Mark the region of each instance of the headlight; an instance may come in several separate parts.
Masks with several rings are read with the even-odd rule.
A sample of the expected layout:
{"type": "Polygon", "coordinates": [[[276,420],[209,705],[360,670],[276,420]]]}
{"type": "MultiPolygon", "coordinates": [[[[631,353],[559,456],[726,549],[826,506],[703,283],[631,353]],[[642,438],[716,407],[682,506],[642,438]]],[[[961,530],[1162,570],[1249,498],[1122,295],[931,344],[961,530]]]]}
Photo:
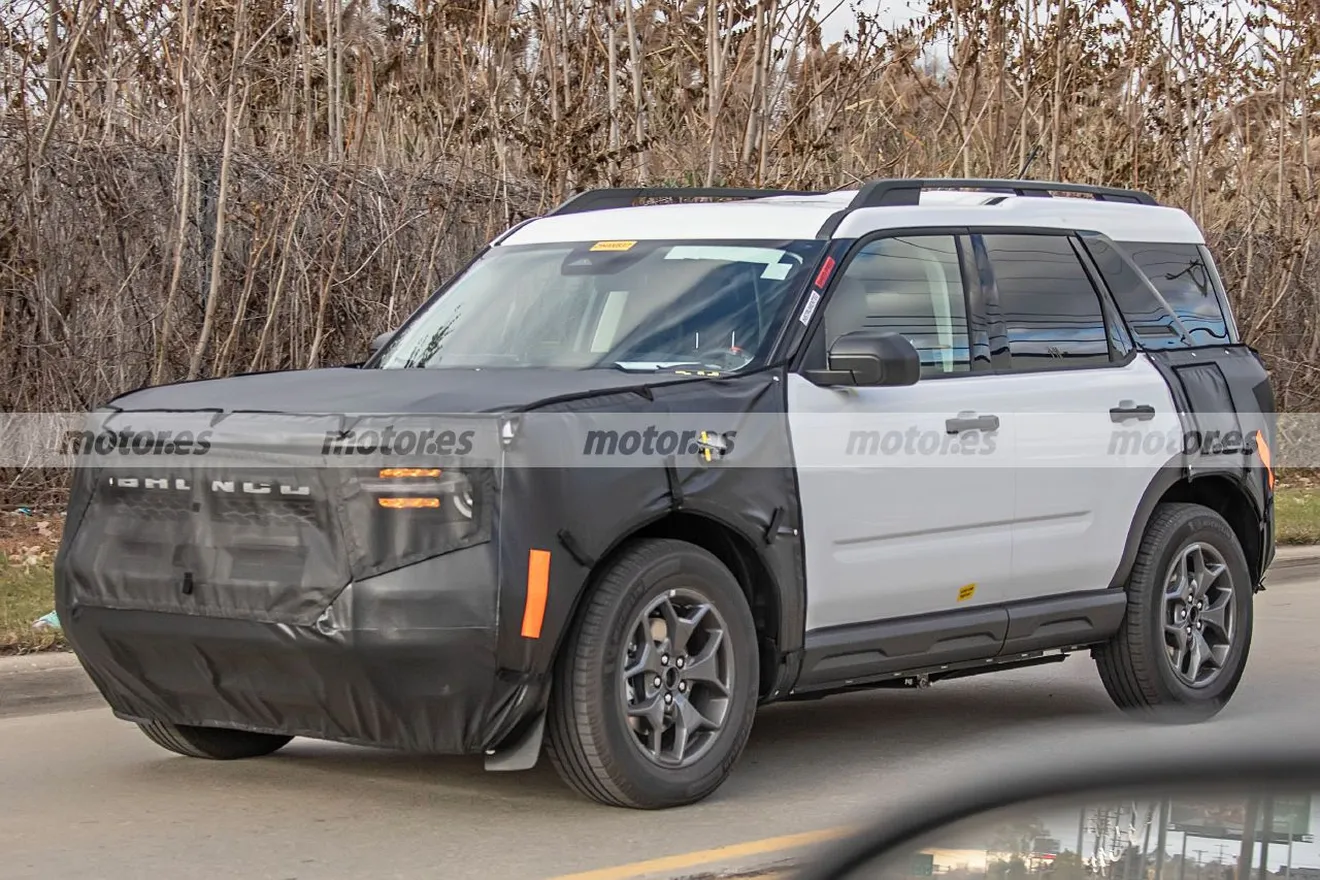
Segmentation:
{"type": "Polygon", "coordinates": [[[360,479],[361,486],[375,498],[378,506],[385,509],[440,510],[451,507],[469,521],[474,515],[473,486],[468,475],[459,470],[436,468],[382,468],[373,475],[360,479]]]}
{"type": "Polygon", "coordinates": [[[359,473],[350,527],[360,538],[356,543],[360,561],[357,567],[363,574],[382,571],[484,542],[490,535],[490,501],[494,496],[493,473],[487,469],[462,470],[455,468],[384,468],[359,473]]]}

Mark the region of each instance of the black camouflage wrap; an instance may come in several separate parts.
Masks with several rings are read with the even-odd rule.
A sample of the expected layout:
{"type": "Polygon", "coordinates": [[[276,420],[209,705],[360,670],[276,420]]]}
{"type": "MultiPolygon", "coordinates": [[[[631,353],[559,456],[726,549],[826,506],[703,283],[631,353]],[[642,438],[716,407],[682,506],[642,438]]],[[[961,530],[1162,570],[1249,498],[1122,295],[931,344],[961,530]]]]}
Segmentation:
{"type": "Polygon", "coordinates": [[[127,719],[252,730],[437,753],[482,753],[514,737],[545,706],[549,673],[593,572],[632,535],[677,527],[715,536],[745,556],[774,653],[799,650],[805,597],[800,515],[787,431],[783,375],[771,370],[737,377],[696,379],[607,371],[335,369],[244,376],[144,389],[110,402],[123,418],[199,411],[216,420],[211,443],[229,453],[224,467],[188,463],[188,471],[134,470],[175,491],[145,494],[119,491],[109,482],[127,470],[77,468],[64,538],[56,562],[57,611],[80,661],[116,714],[127,719]],[[473,516],[463,525],[425,519],[432,511],[379,511],[364,494],[356,469],[272,463],[265,453],[314,448],[329,421],[356,410],[463,418],[501,452],[496,462],[450,460],[474,479],[473,516]],[[632,466],[567,468],[544,465],[567,445],[581,443],[583,419],[618,414],[711,413],[711,430],[738,434],[727,459],[710,461],[687,450],[632,466]],[[540,637],[522,635],[530,550],[551,551],[548,596],[540,637]],[[244,480],[255,474],[306,493],[258,500],[205,492],[211,480],[244,480]],[[280,435],[247,436],[234,413],[279,414],[280,435]],[[744,456],[771,463],[764,467],[732,466],[744,456]],[[497,435],[507,423],[515,426],[513,440],[503,444],[497,435]],[[736,433],[744,417],[757,419],[755,429],[736,433]],[[238,468],[249,448],[254,469],[238,468]],[[764,431],[767,416],[783,430],[764,431]]]}
{"type": "Polygon", "coordinates": [[[1278,450],[1276,404],[1267,369],[1258,353],[1245,344],[1151,351],[1146,353],[1168,383],[1181,423],[1184,436],[1200,442],[1194,454],[1180,456],[1179,476],[1193,480],[1208,476],[1224,477],[1236,485],[1250,502],[1257,519],[1260,532],[1254,558],[1248,559],[1254,571],[1263,576],[1275,554],[1273,495],[1256,437],[1258,430],[1271,450],[1278,450]]]}

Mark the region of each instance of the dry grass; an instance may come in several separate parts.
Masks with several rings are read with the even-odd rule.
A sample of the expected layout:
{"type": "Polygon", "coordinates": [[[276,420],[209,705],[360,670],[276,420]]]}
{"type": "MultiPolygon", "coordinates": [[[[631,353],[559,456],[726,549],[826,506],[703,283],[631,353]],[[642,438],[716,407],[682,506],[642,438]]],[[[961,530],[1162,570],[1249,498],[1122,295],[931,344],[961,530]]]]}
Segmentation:
{"type": "Polygon", "coordinates": [[[34,630],[31,623],[53,609],[53,580],[49,564],[27,567],[0,560],[0,655],[65,649],[66,645],[59,632],[34,630]]]}
{"type": "Polygon", "coordinates": [[[1276,496],[1276,541],[1280,544],[1320,544],[1320,487],[1311,482],[1280,486],[1276,496]]]}
{"type": "Polygon", "coordinates": [[[43,512],[32,516],[16,513],[0,514],[0,655],[64,648],[64,641],[57,633],[32,630],[32,623],[54,608],[52,562],[60,539],[62,522],[58,514],[43,512]]]}
{"type": "MultiPolygon", "coordinates": [[[[1220,5],[1161,0],[993,0],[983,4],[930,0],[929,14],[910,27],[886,28],[864,15],[845,45],[822,45],[810,4],[797,0],[691,3],[663,0],[373,4],[349,0],[54,0],[41,5],[18,0],[0,6],[0,402],[7,411],[79,411],[140,384],[243,371],[352,362],[376,333],[393,326],[496,231],[589,185],[670,182],[834,188],[883,175],[1026,176],[1143,187],[1192,213],[1212,238],[1245,335],[1268,357],[1282,407],[1306,411],[1320,393],[1320,88],[1320,8],[1315,0],[1249,2],[1250,21],[1215,22],[1220,5]]],[[[9,475],[18,502],[31,503],[50,475],[9,475]]]]}

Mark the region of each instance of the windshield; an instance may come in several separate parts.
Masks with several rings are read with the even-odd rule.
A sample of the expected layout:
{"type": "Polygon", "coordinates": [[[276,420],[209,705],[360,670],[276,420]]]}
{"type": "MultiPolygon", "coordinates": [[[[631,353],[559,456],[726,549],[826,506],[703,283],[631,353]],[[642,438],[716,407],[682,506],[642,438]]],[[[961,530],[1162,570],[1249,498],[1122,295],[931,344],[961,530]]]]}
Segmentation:
{"type": "Polygon", "coordinates": [[[385,369],[503,367],[582,369],[606,368],[647,372],[691,368],[731,371],[765,362],[788,310],[825,244],[821,241],[735,242],[613,241],[494,247],[393,339],[374,366],[385,369]]]}

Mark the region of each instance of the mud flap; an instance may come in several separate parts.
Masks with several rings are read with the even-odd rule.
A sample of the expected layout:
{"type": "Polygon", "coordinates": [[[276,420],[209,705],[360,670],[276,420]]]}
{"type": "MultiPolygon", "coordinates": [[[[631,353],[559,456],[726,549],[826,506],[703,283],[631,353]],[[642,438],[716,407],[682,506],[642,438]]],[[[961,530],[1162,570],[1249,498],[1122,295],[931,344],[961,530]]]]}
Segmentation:
{"type": "Polygon", "coordinates": [[[541,753],[547,716],[542,712],[520,737],[505,748],[490,751],[486,754],[484,769],[491,772],[506,772],[530,770],[535,767],[541,753]]]}

